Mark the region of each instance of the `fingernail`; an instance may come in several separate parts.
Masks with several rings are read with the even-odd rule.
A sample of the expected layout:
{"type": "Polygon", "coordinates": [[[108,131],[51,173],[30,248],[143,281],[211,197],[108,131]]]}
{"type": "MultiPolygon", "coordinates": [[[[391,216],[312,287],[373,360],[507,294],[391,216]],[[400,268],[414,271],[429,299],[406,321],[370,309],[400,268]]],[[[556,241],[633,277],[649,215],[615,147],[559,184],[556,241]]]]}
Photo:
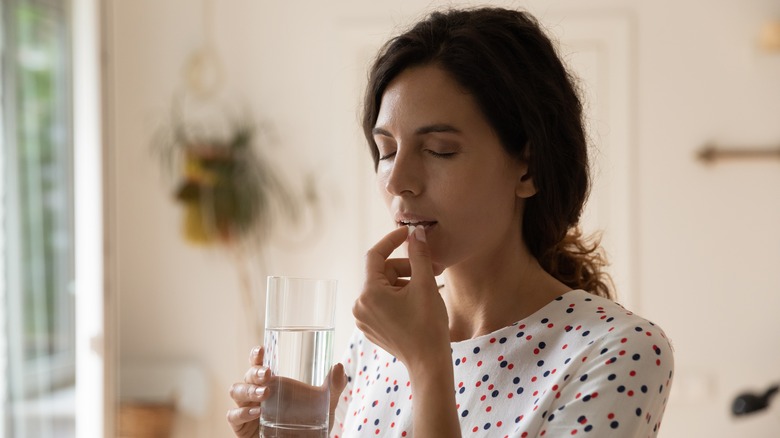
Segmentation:
{"type": "Polygon", "coordinates": [[[259,415],[261,412],[261,408],[259,407],[254,407],[249,409],[249,414],[255,416],[255,415],[259,415]]]}
{"type": "Polygon", "coordinates": [[[411,236],[413,233],[416,227],[417,226],[411,225],[407,225],[408,232],[408,236],[411,236]]]}
{"type": "Polygon", "coordinates": [[[255,357],[259,354],[260,350],[260,347],[256,347],[252,349],[250,355],[251,357],[255,357]]]}
{"type": "Polygon", "coordinates": [[[264,394],[265,390],[265,388],[263,387],[259,387],[255,389],[255,395],[257,396],[261,396],[264,394]]]}
{"type": "Polygon", "coordinates": [[[421,227],[414,227],[414,234],[416,239],[421,242],[426,242],[426,237],[424,227],[420,226],[421,227]]]}
{"type": "Polygon", "coordinates": [[[266,374],[267,370],[267,367],[260,367],[256,372],[257,377],[262,378],[264,378],[266,374]]]}

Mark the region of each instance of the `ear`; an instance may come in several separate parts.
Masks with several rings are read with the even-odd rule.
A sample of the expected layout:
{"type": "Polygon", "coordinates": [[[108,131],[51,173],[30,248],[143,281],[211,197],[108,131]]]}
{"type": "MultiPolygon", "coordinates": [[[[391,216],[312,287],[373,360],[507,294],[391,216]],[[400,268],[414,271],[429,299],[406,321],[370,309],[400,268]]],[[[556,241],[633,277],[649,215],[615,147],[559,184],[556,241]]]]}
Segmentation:
{"type": "Polygon", "coordinates": [[[515,192],[517,197],[525,199],[534,196],[537,192],[533,179],[529,171],[528,160],[523,160],[518,162],[517,170],[519,174],[515,192]]]}

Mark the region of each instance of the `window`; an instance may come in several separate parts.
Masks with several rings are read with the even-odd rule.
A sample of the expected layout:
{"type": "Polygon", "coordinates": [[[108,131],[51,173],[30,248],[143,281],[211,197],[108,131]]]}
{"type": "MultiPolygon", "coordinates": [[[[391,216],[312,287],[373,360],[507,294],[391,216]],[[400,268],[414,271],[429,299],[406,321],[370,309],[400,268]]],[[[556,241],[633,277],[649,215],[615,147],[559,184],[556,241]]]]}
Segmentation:
{"type": "Polygon", "coordinates": [[[3,226],[3,300],[0,305],[5,323],[6,392],[5,434],[0,436],[62,436],[62,432],[56,432],[62,422],[72,422],[72,418],[51,407],[55,396],[75,384],[75,347],[73,279],[74,275],[72,153],[69,2],[60,0],[3,0],[0,12],[2,31],[0,42],[2,57],[0,104],[2,143],[2,202],[0,210],[3,226]]]}

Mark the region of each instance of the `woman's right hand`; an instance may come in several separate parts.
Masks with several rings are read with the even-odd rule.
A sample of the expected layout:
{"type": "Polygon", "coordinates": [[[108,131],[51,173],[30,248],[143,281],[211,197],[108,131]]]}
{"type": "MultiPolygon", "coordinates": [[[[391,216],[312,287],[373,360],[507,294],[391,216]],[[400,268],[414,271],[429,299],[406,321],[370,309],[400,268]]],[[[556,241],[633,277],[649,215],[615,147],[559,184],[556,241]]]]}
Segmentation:
{"type": "Polygon", "coordinates": [[[264,347],[255,347],[250,354],[250,368],[245,374],[243,382],[233,384],[230,390],[230,395],[238,407],[228,410],[227,419],[237,438],[255,438],[259,436],[259,419],[261,412],[261,402],[267,398],[266,385],[270,377],[270,373],[268,369],[262,366],[264,354],[264,347]]]}
{"type": "Polygon", "coordinates": [[[245,373],[244,381],[233,385],[230,390],[231,397],[238,406],[228,411],[227,418],[236,436],[240,438],[257,437],[259,433],[259,418],[262,412],[261,403],[272,397],[277,397],[268,408],[267,415],[274,417],[283,411],[287,416],[287,420],[295,421],[298,415],[309,421],[321,414],[316,412],[316,406],[322,405],[312,401],[318,399],[320,394],[326,397],[325,390],[329,388],[329,429],[332,428],[335,410],[341,393],[346,386],[347,380],[342,364],[336,364],[328,375],[326,385],[319,387],[313,387],[294,380],[278,377],[272,377],[270,371],[262,365],[265,350],[261,347],[255,347],[250,354],[250,369],[245,373]],[[306,407],[313,407],[315,411],[309,411],[306,407]]]}

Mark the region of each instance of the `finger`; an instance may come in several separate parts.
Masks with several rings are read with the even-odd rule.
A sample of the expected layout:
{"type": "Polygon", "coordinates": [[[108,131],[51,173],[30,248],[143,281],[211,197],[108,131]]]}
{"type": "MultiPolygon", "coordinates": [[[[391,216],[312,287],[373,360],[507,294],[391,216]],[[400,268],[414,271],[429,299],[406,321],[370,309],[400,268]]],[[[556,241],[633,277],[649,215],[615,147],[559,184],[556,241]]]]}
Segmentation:
{"type": "Polygon", "coordinates": [[[411,278],[410,282],[428,286],[436,284],[435,280],[433,264],[431,259],[429,247],[425,239],[425,228],[417,225],[409,237],[408,251],[411,269],[411,278]]]}
{"type": "Polygon", "coordinates": [[[266,383],[270,378],[271,373],[267,367],[263,366],[253,366],[246,371],[244,378],[244,382],[257,385],[261,385],[266,383]]]}
{"type": "Polygon", "coordinates": [[[366,271],[368,279],[374,279],[378,276],[384,277],[385,266],[385,262],[395,249],[402,245],[408,236],[408,232],[407,227],[399,227],[389,233],[385,236],[366,253],[366,271]]]}
{"type": "Polygon", "coordinates": [[[251,350],[250,355],[250,365],[263,365],[264,355],[265,351],[263,346],[256,346],[251,350]]]}
{"type": "Polygon", "coordinates": [[[391,284],[395,285],[398,278],[411,277],[411,266],[408,258],[395,258],[386,260],[384,273],[390,283],[391,284]]]}
{"type": "Polygon", "coordinates": [[[231,386],[229,393],[231,398],[235,401],[238,406],[247,406],[261,402],[267,398],[267,388],[263,386],[254,385],[246,383],[236,383],[231,386]]]}
{"type": "Polygon", "coordinates": [[[261,407],[257,406],[252,407],[241,407],[229,409],[227,413],[227,419],[235,431],[239,431],[239,428],[245,424],[250,422],[259,418],[262,411],[261,407]]]}

